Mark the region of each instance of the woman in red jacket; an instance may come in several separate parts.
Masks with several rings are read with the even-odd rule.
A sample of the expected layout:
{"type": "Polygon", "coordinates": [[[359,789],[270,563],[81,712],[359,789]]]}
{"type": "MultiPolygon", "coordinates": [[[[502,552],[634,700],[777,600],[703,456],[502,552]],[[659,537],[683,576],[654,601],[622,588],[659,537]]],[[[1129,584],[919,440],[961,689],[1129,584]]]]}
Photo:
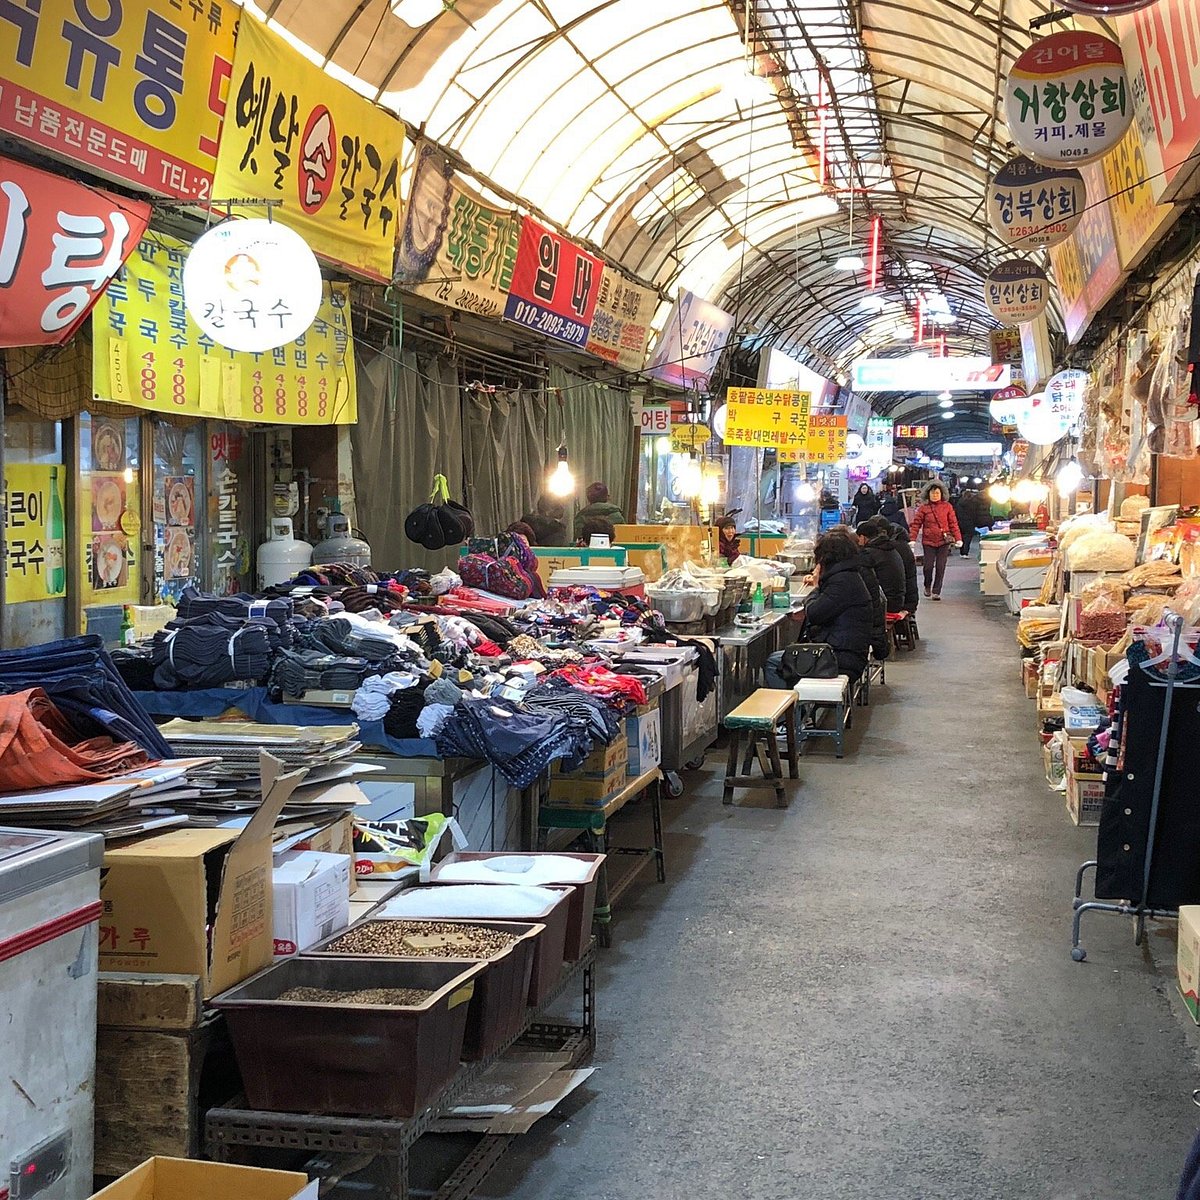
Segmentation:
{"type": "Polygon", "coordinates": [[[933,481],[927,486],[923,499],[910,525],[910,537],[914,544],[920,536],[923,547],[924,577],[924,595],[939,601],[947,563],[952,547],[962,545],[962,536],[953,507],[945,497],[945,490],[939,482],[933,481]]]}

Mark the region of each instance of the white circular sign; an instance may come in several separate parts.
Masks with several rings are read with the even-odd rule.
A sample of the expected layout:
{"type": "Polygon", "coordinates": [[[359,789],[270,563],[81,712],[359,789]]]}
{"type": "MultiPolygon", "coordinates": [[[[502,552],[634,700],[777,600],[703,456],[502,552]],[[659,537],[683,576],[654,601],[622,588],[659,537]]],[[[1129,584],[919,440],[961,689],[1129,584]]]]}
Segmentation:
{"type": "Polygon", "coordinates": [[[1032,321],[1043,313],[1049,301],[1049,283],[1044,269],[1025,259],[1014,258],[1003,261],[990,271],[984,282],[985,304],[994,317],[1007,324],[1015,324],[1032,321]]]}
{"type": "Polygon", "coordinates": [[[1086,371],[1075,369],[1058,372],[1046,384],[1045,393],[1047,401],[1055,412],[1061,414],[1069,427],[1076,425],[1082,414],[1085,397],[1090,381],[1090,375],[1086,371]]]}
{"type": "Polygon", "coordinates": [[[1013,426],[1017,424],[1018,417],[1027,399],[1023,392],[1000,396],[995,396],[989,402],[989,413],[995,422],[1003,426],[1013,426]]]}
{"type": "Polygon", "coordinates": [[[1074,168],[1045,166],[1021,154],[1002,166],[988,186],[987,209],[990,224],[1005,243],[1016,248],[1032,248],[1055,245],[1067,238],[1081,221],[1087,202],[1086,187],[1080,172],[1074,168]]]}
{"type": "Polygon", "coordinates": [[[255,218],[227,221],[207,231],[193,246],[183,267],[184,302],[191,317],[206,335],[218,344],[237,351],[262,353],[293,341],[305,333],[315,319],[321,303],[322,283],[317,259],[302,237],[277,221],[255,218]]]}
{"type": "Polygon", "coordinates": [[[1060,413],[1055,411],[1048,402],[1044,393],[1038,393],[1019,402],[1020,407],[1017,416],[1017,425],[1020,436],[1030,443],[1041,445],[1050,445],[1061,439],[1067,432],[1070,422],[1060,413]]]}
{"type": "Polygon", "coordinates": [[[1035,161],[1049,165],[1076,165],[1100,159],[1121,140],[1133,120],[1133,100],[1120,45],[1100,34],[1077,30],[1063,30],[1035,42],[1016,59],[1006,81],[1004,99],[1005,114],[1010,136],[1017,147],[1035,161]]]}

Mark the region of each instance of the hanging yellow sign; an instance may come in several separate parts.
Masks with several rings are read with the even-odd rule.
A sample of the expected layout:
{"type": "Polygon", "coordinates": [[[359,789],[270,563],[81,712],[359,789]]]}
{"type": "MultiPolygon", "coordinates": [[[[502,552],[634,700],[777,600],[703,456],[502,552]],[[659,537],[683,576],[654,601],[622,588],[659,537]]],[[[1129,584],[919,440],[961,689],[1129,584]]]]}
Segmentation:
{"type": "Polygon", "coordinates": [[[672,426],[670,431],[671,449],[672,453],[686,453],[692,450],[699,450],[711,440],[712,430],[703,424],[678,424],[672,426]]]}
{"type": "Polygon", "coordinates": [[[378,281],[391,280],[399,216],[399,170],[404,131],[397,118],[377,107],[307,59],[252,14],[242,11],[213,188],[215,198],[279,200],[278,216],[305,239],[318,255],[378,281]]]}
{"type": "Polygon", "coordinates": [[[7,525],[6,529],[5,598],[8,604],[60,598],[66,594],[65,549],[65,468],[58,465],[7,463],[5,467],[7,525]]]}
{"type": "Polygon", "coordinates": [[[811,402],[811,393],[807,391],[766,389],[730,388],[727,392],[726,444],[799,451],[807,447],[811,402]]]}
{"type": "Polygon", "coordinates": [[[302,337],[268,352],[234,352],[218,346],[194,324],[183,303],[182,266],[189,247],[161,233],[152,233],[143,241],[93,310],[93,390],[96,398],[159,412],[261,423],[300,425],[353,424],[357,417],[354,354],[349,315],[349,285],[325,283],[317,319],[302,337]]]}
{"type": "Polygon", "coordinates": [[[784,463],[803,462],[819,464],[831,464],[839,462],[846,457],[848,430],[848,417],[828,414],[811,414],[809,418],[808,441],[803,451],[792,449],[779,451],[779,462],[784,463]]]}

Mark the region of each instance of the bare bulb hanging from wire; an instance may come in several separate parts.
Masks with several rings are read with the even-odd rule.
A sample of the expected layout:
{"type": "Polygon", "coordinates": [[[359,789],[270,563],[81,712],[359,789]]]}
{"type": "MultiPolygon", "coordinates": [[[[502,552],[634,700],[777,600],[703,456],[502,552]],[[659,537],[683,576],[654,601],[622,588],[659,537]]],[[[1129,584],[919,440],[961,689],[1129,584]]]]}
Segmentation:
{"type": "Polygon", "coordinates": [[[576,479],[569,466],[567,447],[565,442],[558,447],[558,462],[547,478],[547,489],[550,494],[557,497],[563,498],[573,495],[576,490],[576,479]]]}

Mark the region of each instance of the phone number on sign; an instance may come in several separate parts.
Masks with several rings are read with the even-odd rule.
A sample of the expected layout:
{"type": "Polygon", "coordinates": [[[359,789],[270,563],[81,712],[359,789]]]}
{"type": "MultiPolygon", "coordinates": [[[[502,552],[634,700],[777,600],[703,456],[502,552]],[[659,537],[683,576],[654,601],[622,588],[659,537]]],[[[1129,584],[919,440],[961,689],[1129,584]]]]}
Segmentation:
{"type": "Polygon", "coordinates": [[[517,301],[508,315],[510,320],[554,338],[580,347],[585,343],[588,329],[583,325],[524,301],[517,301]]]}

